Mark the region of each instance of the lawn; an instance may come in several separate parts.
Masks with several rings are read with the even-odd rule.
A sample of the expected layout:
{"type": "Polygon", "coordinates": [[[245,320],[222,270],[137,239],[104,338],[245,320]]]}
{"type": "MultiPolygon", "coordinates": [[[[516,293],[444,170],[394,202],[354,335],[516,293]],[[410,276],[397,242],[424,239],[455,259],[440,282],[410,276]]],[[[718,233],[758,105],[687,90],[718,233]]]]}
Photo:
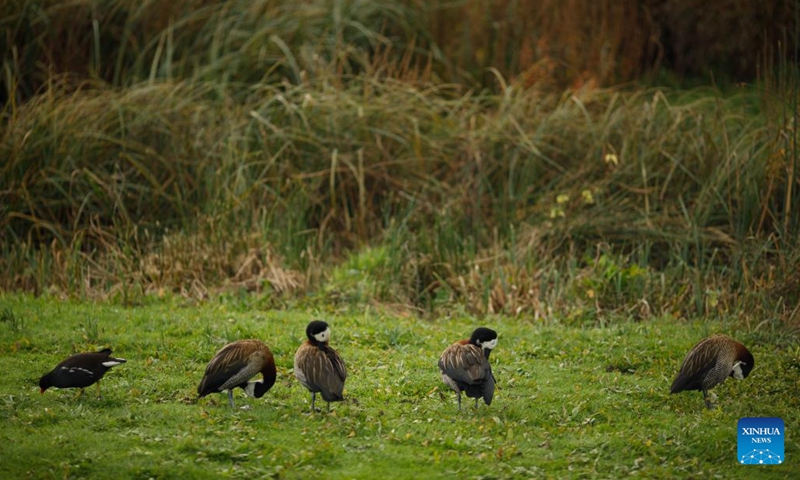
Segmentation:
{"type": "Polygon", "coordinates": [[[495,316],[478,318],[460,314],[429,320],[382,312],[371,308],[272,310],[260,306],[257,296],[221,297],[199,304],[179,298],[150,299],[137,306],[59,300],[55,298],[4,294],[0,298],[0,370],[0,419],[0,478],[427,478],[700,477],[789,477],[797,474],[800,349],[795,341],[780,331],[755,326],[744,330],[727,323],[658,318],[638,323],[611,317],[603,327],[567,325],[554,318],[536,321],[495,316]],[[237,409],[231,411],[223,394],[197,400],[195,391],[207,362],[224,343],[241,338],[260,338],[274,351],[279,381],[260,401],[236,392],[237,409]],[[757,361],[753,373],[741,382],[730,379],[717,388],[719,409],[706,410],[699,392],[669,395],[669,386],[685,353],[697,340],[713,332],[727,332],[749,346],[757,361]],[[443,387],[436,364],[439,354],[451,342],[465,337],[479,324],[498,330],[500,342],[491,359],[499,386],[491,407],[466,402],[464,411],[457,411],[455,394],[443,387]],[[310,396],[292,376],[293,353],[303,339],[306,322],[323,317],[333,328],[332,344],[349,365],[344,402],[335,404],[331,413],[309,414],[310,396]],[[74,390],[50,390],[40,396],[37,379],[67,355],[109,346],[128,362],[111,370],[101,382],[103,395],[98,400],[94,386],[78,399],[74,390]],[[782,417],[786,424],[786,464],[778,466],[745,467],[736,464],[736,425],[739,417],[782,417]]]}
{"type": "Polygon", "coordinates": [[[334,0],[196,0],[102,1],[14,0],[0,3],[0,63],[0,436],[0,478],[616,478],[634,476],[653,478],[798,477],[800,361],[800,82],[797,2],[736,2],[740,9],[719,1],[698,9],[692,0],[557,1],[535,8],[516,0],[334,0]],[[279,380],[258,401],[236,391],[237,408],[231,409],[224,394],[197,399],[196,388],[210,359],[226,343],[247,337],[263,340],[274,352],[279,380]],[[755,355],[755,370],[743,381],[728,380],[716,389],[719,408],[707,411],[700,392],[668,393],[686,351],[704,337],[719,331],[739,339],[755,355]],[[483,325],[500,333],[491,361],[498,382],[493,404],[456,410],[456,395],[442,384],[436,361],[445,347],[483,325]],[[309,413],[310,397],[293,376],[293,357],[309,321],[319,317],[332,325],[332,343],[349,365],[344,400],[329,413],[309,413]],[[37,380],[70,354],[107,348],[126,360],[101,380],[103,395],[53,389],[40,395],[37,380]],[[744,467],[737,460],[737,421],[744,417],[780,417],[786,422],[786,462],[780,466],[744,467]]]}

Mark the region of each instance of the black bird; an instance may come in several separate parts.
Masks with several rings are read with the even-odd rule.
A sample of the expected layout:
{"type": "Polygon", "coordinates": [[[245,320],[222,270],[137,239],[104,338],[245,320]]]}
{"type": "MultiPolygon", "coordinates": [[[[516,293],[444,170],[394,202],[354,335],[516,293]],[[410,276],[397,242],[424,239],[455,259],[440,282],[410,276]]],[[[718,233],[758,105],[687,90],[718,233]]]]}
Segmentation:
{"type": "Polygon", "coordinates": [[[100,395],[100,386],[98,382],[111,367],[127,362],[125,359],[111,357],[112,350],[108,347],[97,352],[91,352],[76,354],[59,363],[54,369],[43,376],[39,381],[40,391],[42,395],[49,387],[64,388],[81,388],[79,396],[83,395],[85,387],[97,383],[98,399],[100,395]]]}
{"type": "Polygon", "coordinates": [[[199,399],[209,394],[228,390],[228,397],[231,408],[235,408],[233,397],[233,389],[240,386],[248,396],[255,398],[261,398],[274,384],[276,380],[276,368],[273,355],[269,348],[262,342],[258,340],[240,340],[228,344],[218,351],[206,368],[204,376],[197,389],[199,399]],[[260,372],[264,378],[260,381],[248,381],[260,372]]]}
{"type": "Polygon", "coordinates": [[[478,399],[483,398],[487,405],[491,404],[495,387],[495,381],[489,361],[489,356],[492,350],[497,345],[498,337],[496,331],[483,327],[475,329],[469,339],[462,340],[452,344],[444,350],[438,363],[444,383],[457,392],[459,410],[461,410],[461,392],[465,390],[468,398],[475,398],[475,405],[477,409],[478,399]]]}
{"type": "Polygon", "coordinates": [[[327,411],[330,412],[330,402],[342,401],[344,384],[346,379],[346,369],[344,361],[336,351],[329,346],[330,334],[330,329],[327,323],[318,319],[309,323],[306,329],[307,340],[297,350],[294,362],[294,373],[299,382],[311,392],[312,396],[311,410],[315,412],[315,403],[316,393],[321,393],[322,397],[327,403],[327,411]]]}
{"type": "Polygon", "coordinates": [[[693,347],[684,359],[679,372],[671,385],[671,393],[695,390],[702,391],[707,408],[714,408],[713,403],[716,399],[716,395],[707,391],[722,383],[730,376],[740,380],[747,377],[754,366],[754,357],[745,346],[727,335],[718,334],[705,338],[693,347]]]}

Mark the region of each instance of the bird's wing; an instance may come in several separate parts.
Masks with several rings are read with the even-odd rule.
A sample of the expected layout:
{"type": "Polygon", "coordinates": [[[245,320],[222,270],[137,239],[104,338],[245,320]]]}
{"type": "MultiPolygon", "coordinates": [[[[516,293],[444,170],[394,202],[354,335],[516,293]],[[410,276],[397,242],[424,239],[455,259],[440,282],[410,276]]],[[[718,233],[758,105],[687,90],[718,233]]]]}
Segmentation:
{"type": "Polygon", "coordinates": [[[716,351],[712,348],[705,348],[705,341],[695,346],[686,356],[682,363],[678,374],[674,380],[671,389],[671,393],[676,393],[685,390],[690,390],[701,389],[699,382],[708,372],[715,368],[718,358],[716,351]]]}
{"type": "Polygon", "coordinates": [[[484,381],[487,375],[491,376],[491,370],[486,368],[488,364],[481,349],[475,345],[455,343],[449,346],[443,353],[439,361],[439,365],[441,372],[454,380],[469,384],[479,383],[484,381]]]}
{"type": "Polygon", "coordinates": [[[309,390],[320,392],[326,401],[342,400],[346,372],[344,363],[340,356],[333,350],[329,348],[324,350],[306,343],[301,349],[296,357],[295,367],[299,370],[305,381],[298,377],[309,390]]]}
{"type": "Polygon", "coordinates": [[[198,388],[198,393],[201,397],[213,392],[217,392],[234,387],[246,381],[257,373],[258,369],[251,361],[253,350],[246,348],[242,348],[242,343],[234,342],[221,349],[210,362],[207,367],[203,378],[198,388]]]}
{"type": "Polygon", "coordinates": [[[81,384],[95,380],[96,380],[103,375],[97,375],[90,370],[76,366],[60,366],[57,371],[57,375],[66,380],[67,384],[81,384]]]}
{"type": "Polygon", "coordinates": [[[326,355],[338,377],[344,382],[347,376],[345,363],[342,358],[337,351],[332,348],[328,347],[325,350],[326,355]]]}

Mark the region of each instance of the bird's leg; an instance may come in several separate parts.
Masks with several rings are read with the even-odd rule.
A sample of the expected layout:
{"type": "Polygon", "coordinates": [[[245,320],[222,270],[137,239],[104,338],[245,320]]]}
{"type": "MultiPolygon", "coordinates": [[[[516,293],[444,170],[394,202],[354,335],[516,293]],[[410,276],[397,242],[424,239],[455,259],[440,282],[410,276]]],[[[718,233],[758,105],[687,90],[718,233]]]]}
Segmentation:
{"type": "Polygon", "coordinates": [[[461,411],[461,391],[459,391],[457,392],[458,406],[458,410],[461,411]]]}
{"type": "Polygon", "coordinates": [[[101,399],[101,394],[100,383],[98,382],[96,383],[97,387],[97,396],[98,400],[101,399]]]}
{"type": "Polygon", "coordinates": [[[312,400],[311,409],[312,413],[316,411],[315,406],[315,402],[316,392],[312,392],[312,400]]]}
{"type": "Polygon", "coordinates": [[[327,402],[327,413],[330,413],[330,402],[327,402]]]}
{"type": "Polygon", "coordinates": [[[82,397],[84,393],[84,388],[80,388],[79,392],[78,393],[75,398],[76,399],[82,398],[82,397]]]}
{"type": "Polygon", "coordinates": [[[233,396],[233,389],[231,388],[232,389],[228,389],[228,396],[229,404],[231,408],[235,408],[235,406],[233,396]]]}
{"type": "Polygon", "coordinates": [[[475,407],[477,410],[478,406],[478,402],[479,398],[475,398],[475,407]]]}
{"type": "Polygon", "coordinates": [[[707,389],[703,389],[702,391],[704,396],[705,403],[708,409],[714,409],[715,407],[713,403],[716,399],[716,395],[707,391],[707,389]]]}

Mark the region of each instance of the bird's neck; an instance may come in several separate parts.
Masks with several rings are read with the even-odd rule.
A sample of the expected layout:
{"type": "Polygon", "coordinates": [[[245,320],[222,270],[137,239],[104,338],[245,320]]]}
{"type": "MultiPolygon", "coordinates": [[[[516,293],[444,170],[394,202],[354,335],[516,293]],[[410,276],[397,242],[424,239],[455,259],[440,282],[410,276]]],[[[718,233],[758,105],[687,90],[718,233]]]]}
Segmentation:
{"type": "Polygon", "coordinates": [[[477,343],[469,340],[466,340],[459,343],[466,344],[470,344],[475,346],[482,350],[487,361],[489,357],[491,352],[491,349],[487,348],[485,348],[477,343]]]}
{"type": "Polygon", "coordinates": [[[252,381],[248,383],[244,390],[247,395],[254,398],[260,398],[274,385],[275,381],[275,376],[267,375],[265,373],[265,379],[258,381],[252,381]]]}

